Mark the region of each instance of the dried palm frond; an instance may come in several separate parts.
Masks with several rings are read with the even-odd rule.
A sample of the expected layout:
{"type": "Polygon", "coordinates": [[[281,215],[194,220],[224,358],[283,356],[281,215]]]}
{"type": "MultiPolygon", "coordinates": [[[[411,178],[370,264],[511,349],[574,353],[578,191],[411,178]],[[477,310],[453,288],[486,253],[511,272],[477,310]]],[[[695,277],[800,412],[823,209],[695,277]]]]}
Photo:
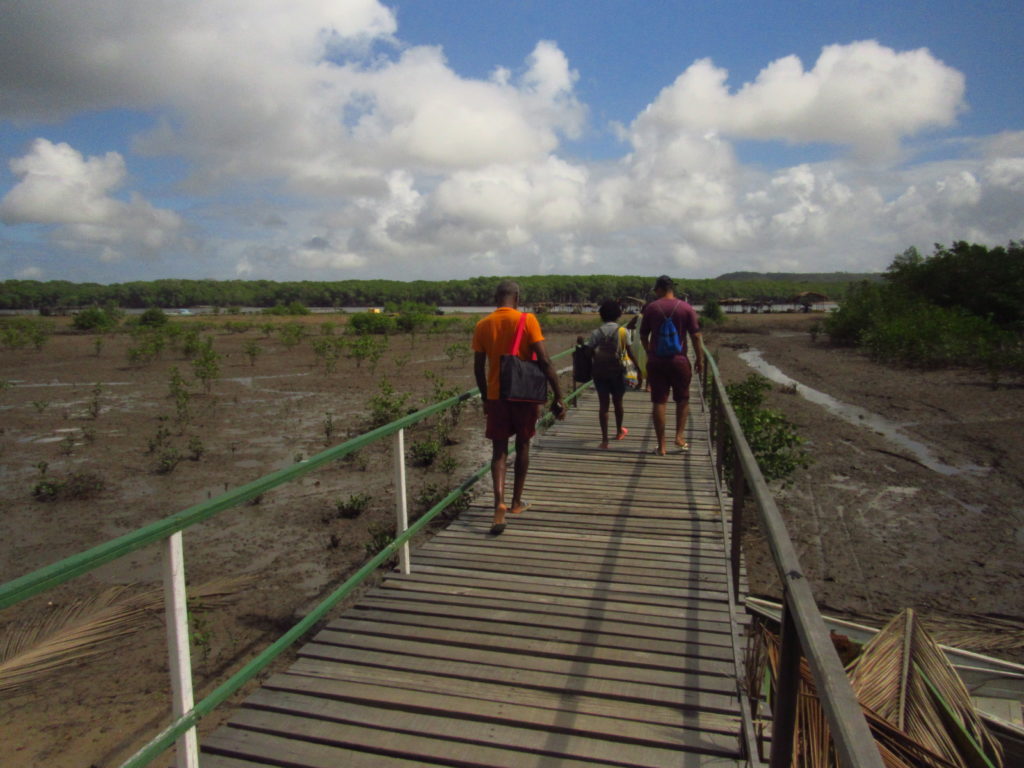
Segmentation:
{"type": "MultiPolygon", "coordinates": [[[[119,586],[108,589],[96,596],[50,610],[30,620],[13,625],[0,639],[0,693],[11,693],[67,665],[98,656],[112,651],[117,640],[138,632],[163,605],[163,589],[154,589],[133,595],[128,587],[119,586]]],[[[251,583],[251,578],[217,579],[189,589],[189,601],[205,608],[225,604],[251,583]]]]}
{"type": "Polygon", "coordinates": [[[957,766],[991,768],[1002,765],[1001,748],[976,715],[968,691],[942,652],[909,608],[893,619],[865,646],[861,655],[850,666],[851,682],[861,704],[920,744],[957,766]]]}
{"type": "MultiPolygon", "coordinates": [[[[806,659],[801,659],[801,675],[798,694],[798,705],[794,736],[794,752],[792,765],[797,768],[834,768],[839,764],[832,743],[830,729],[819,699],[806,659]]],[[[957,768],[957,764],[949,761],[904,733],[862,705],[862,709],[874,736],[886,768],[957,768]]],[[[762,625],[761,635],[773,680],[777,680],[780,651],[778,636],[762,625]]]]}
{"type": "Polygon", "coordinates": [[[977,652],[988,653],[995,651],[1017,650],[1024,648],[1024,622],[1012,618],[972,614],[960,616],[927,616],[927,626],[932,636],[939,643],[977,652]]]}
{"type": "MultiPolygon", "coordinates": [[[[946,614],[929,611],[917,611],[918,615],[926,622],[931,637],[938,643],[960,649],[984,653],[1024,649],[1024,620],[1009,616],[986,614],[946,614]]],[[[882,626],[892,617],[875,614],[849,615],[849,619],[870,626],[882,626]]]]}

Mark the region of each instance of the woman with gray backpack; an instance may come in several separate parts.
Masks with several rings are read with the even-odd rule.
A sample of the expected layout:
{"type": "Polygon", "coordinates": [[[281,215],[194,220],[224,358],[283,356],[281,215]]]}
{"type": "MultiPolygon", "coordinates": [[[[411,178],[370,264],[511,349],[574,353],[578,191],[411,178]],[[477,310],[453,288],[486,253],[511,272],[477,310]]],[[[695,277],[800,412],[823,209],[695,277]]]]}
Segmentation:
{"type": "Polygon", "coordinates": [[[590,372],[599,401],[599,422],[602,434],[601,449],[609,449],[609,405],[614,404],[616,424],[616,440],[623,440],[629,432],[623,425],[623,399],[626,388],[626,360],[631,361],[642,380],[641,369],[627,340],[626,330],[617,323],[622,313],[621,307],[617,301],[607,300],[600,305],[599,312],[603,324],[592,332],[585,345],[592,353],[590,372]]]}

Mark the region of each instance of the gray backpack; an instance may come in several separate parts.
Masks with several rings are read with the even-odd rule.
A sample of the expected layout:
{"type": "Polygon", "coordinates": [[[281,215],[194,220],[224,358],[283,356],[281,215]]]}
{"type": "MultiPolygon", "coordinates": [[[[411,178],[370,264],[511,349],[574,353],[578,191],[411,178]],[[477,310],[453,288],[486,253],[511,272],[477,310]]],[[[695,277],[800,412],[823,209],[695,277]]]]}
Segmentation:
{"type": "Polygon", "coordinates": [[[619,350],[619,328],[617,327],[609,334],[604,331],[594,348],[592,367],[592,378],[597,379],[613,379],[624,374],[625,370],[619,350]]]}

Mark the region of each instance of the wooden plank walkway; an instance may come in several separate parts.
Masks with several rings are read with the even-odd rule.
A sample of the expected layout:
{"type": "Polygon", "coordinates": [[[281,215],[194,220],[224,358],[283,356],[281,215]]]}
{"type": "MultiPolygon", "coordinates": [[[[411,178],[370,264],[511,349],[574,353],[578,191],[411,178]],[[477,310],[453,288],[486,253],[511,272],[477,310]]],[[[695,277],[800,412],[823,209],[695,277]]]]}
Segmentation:
{"type": "Polygon", "coordinates": [[[491,501],[489,481],[482,481],[477,502],[447,529],[413,552],[411,575],[393,574],[303,647],[290,670],[270,677],[218,731],[202,739],[202,765],[217,768],[276,765],[325,768],[339,766],[727,766],[746,765],[737,676],[741,655],[737,614],[730,606],[723,522],[706,435],[706,418],[695,395],[689,428],[690,453],[655,457],[648,395],[627,392],[625,421],[629,436],[600,451],[595,396],[590,392],[570,415],[534,443],[526,497],[533,505],[498,537],[490,537],[491,501]]]}

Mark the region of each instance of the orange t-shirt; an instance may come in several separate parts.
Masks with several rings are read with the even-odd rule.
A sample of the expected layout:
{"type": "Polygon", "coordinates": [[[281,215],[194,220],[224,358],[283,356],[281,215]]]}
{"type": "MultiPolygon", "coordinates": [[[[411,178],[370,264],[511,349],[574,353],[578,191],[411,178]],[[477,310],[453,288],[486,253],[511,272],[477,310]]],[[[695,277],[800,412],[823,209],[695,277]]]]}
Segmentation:
{"type": "MultiPolygon", "coordinates": [[[[510,307],[500,307],[477,323],[472,340],[472,351],[486,353],[488,362],[487,382],[488,386],[487,399],[496,400],[500,398],[500,356],[510,353],[521,312],[510,307]]],[[[520,344],[519,355],[522,359],[530,359],[533,344],[544,340],[539,322],[533,314],[526,314],[523,336],[520,344]]]]}

